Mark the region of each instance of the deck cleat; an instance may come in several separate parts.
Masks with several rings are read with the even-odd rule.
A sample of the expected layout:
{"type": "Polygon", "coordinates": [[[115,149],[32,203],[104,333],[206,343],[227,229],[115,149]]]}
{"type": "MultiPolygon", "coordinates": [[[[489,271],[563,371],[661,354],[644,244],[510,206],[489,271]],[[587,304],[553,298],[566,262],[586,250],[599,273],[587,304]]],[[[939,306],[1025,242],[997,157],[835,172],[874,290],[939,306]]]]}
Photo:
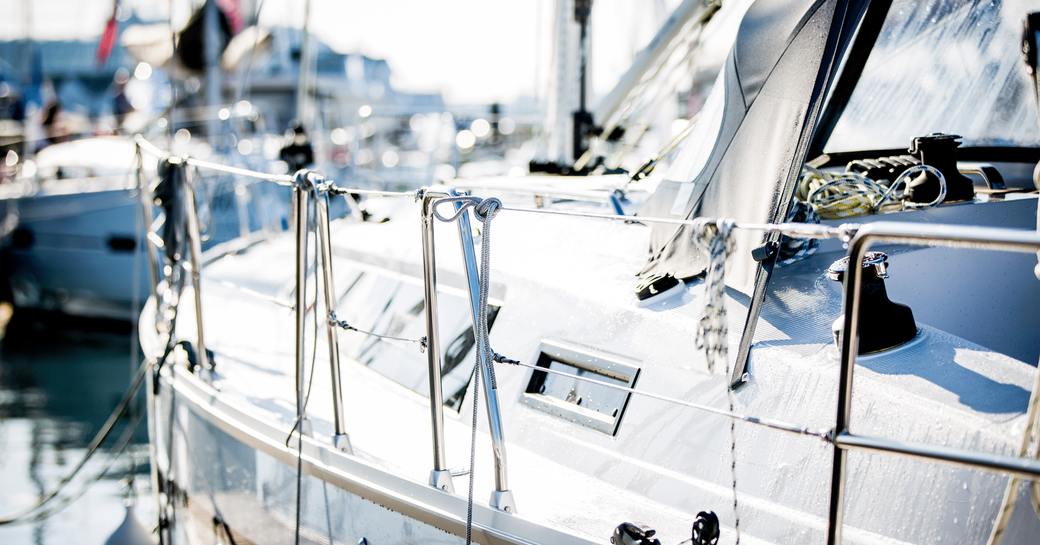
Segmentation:
{"type": "Polygon", "coordinates": [[[610,539],[610,543],[614,545],[660,545],[660,540],[655,537],[656,530],[646,525],[634,523],[625,522],[616,527],[610,539]]]}
{"type": "MultiPolygon", "coordinates": [[[[878,251],[866,252],[862,265],[864,271],[861,278],[861,290],[859,312],[859,331],[858,354],[867,354],[887,350],[908,342],[916,336],[917,330],[912,311],[908,306],[893,302],[888,297],[884,281],[888,276],[888,255],[878,251]]],[[[849,256],[833,262],[826,272],[827,278],[842,283],[849,264],[849,256]]],[[[832,323],[832,330],[836,344],[840,350],[844,316],[840,316],[832,323]]]]}
{"type": "Polygon", "coordinates": [[[634,291],[638,301],[639,306],[648,306],[680,294],[685,291],[685,284],[670,274],[667,273],[659,275],[655,274],[640,281],[637,285],[634,291]]]}

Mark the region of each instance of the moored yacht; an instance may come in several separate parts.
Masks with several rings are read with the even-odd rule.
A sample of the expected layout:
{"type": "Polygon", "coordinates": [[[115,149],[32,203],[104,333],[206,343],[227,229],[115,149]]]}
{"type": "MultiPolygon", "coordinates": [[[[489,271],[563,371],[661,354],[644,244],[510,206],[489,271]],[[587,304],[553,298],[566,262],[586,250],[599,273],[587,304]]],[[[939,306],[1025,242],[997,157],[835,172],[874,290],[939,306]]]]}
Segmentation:
{"type": "Polygon", "coordinates": [[[151,374],[150,429],[162,542],[309,543],[773,543],[1037,543],[1040,521],[1032,501],[1040,471],[1034,435],[1040,408],[1036,331],[1037,192],[1032,176],[1040,140],[1033,86],[1018,58],[1020,25],[1028,10],[1022,4],[758,0],[749,7],[698,119],[680,142],[633,178],[623,174],[466,181],[469,193],[442,184],[414,193],[353,188],[310,171],[258,178],[293,187],[293,232],[200,251],[190,177],[206,163],[150,151],[160,161],[167,223],[164,252],[151,266],[165,272],[142,316],[141,341],[151,374]],[[389,221],[328,220],[328,199],[356,194],[389,221]],[[962,69],[965,55],[988,80],[962,69]]]}

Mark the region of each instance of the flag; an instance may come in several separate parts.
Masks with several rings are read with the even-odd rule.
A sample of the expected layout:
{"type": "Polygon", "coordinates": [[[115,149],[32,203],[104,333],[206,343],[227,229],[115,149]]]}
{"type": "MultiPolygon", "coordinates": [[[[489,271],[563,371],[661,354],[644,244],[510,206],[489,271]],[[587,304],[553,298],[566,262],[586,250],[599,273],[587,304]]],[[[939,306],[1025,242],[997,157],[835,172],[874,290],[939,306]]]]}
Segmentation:
{"type": "Polygon", "coordinates": [[[114,47],[118,32],[118,26],[117,15],[119,0],[115,0],[114,3],[112,13],[106,24],[105,28],[99,41],[96,53],[96,60],[98,65],[103,65],[109,57],[114,47]]]}

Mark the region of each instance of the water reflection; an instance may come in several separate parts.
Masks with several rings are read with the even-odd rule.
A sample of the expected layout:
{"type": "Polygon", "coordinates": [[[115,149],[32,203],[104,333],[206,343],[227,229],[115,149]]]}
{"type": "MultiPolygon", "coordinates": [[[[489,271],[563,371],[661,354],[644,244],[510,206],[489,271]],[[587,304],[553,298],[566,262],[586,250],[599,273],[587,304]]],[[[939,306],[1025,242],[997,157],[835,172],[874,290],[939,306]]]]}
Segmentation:
{"type": "MultiPolygon", "coordinates": [[[[87,445],[122,396],[130,380],[131,366],[138,362],[128,329],[101,324],[92,331],[74,331],[70,322],[53,321],[33,322],[14,320],[0,341],[0,453],[0,518],[29,507],[59,482],[81,458],[87,445]]],[[[150,527],[154,520],[154,504],[148,494],[147,435],[142,422],[128,438],[130,443],[123,456],[115,457],[113,450],[124,430],[117,428],[101,452],[96,455],[66,489],[65,493],[47,506],[60,507],[71,497],[83,495],[50,518],[0,527],[0,543],[11,545],[68,544],[101,545],[123,519],[128,477],[132,475],[137,498],[135,508],[138,518],[150,527]],[[106,476],[84,491],[84,484],[108,468],[106,476]]],[[[139,401],[134,410],[143,411],[145,406],[139,401]]]]}

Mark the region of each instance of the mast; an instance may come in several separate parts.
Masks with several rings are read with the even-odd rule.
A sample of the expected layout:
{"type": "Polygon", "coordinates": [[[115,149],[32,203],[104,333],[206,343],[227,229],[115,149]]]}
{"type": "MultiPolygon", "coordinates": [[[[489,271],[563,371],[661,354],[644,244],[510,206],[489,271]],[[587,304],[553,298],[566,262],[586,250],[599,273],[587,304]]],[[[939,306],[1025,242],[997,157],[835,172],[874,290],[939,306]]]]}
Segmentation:
{"type": "MultiPolygon", "coordinates": [[[[222,94],[223,84],[220,64],[221,46],[222,39],[220,27],[220,13],[216,0],[206,0],[204,7],[204,52],[206,60],[206,102],[208,107],[215,110],[223,103],[222,94]]],[[[215,147],[218,142],[217,134],[220,130],[220,122],[214,115],[209,115],[207,123],[208,134],[210,145],[215,147]]]]}
{"type": "Polygon", "coordinates": [[[546,132],[541,160],[531,165],[532,169],[551,171],[572,165],[576,157],[574,151],[575,133],[573,123],[575,113],[579,111],[584,100],[580,95],[586,91],[584,81],[587,77],[587,62],[581,63],[582,51],[588,52],[582,42],[587,40],[589,28],[585,25],[585,40],[582,40],[582,30],[575,17],[577,5],[591,0],[556,0],[554,9],[552,74],[547,104],[546,132]],[[580,74],[579,81],[574,78],[574,74],[580,74]]]}
{"type": "Polygon", "coordinates": [[[588,88],[588,62],[590,54],[589,43],[590,39],[589,30],[592,6],[592,0],[575,0],[574,18],[579,28],[578,53],[579,68],[578,77],[578,108],[573,112],[572,139],[572,161],[582,156],[588,147],[588,140],[595,130],[595,125],[591,113],[587,110],[588,88]]]}
{"type": "Polygon", "coordinates": [[[296,118],[306,131],[311,130],[311,109],[309,103],[309,91],[312,84],[310,76],[310,72],[313,62],[312,58],[313,54],[309,30],[310,26],[311,0],[304,0],[304,18],[303,22],[299,65],[298,84],[296,91],[296,118]]]}

